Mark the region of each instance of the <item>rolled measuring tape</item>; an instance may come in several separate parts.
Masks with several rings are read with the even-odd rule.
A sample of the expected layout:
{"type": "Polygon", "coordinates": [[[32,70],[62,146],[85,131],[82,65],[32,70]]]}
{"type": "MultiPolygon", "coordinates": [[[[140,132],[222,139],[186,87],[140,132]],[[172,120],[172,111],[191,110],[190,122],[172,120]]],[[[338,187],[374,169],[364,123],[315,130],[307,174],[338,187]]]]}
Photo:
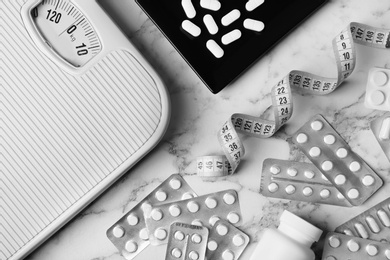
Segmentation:
{"type": "Polygon", "coordinates": [[[274,116],[274,120],[268,120],[264,119],[264,115],[259,117],[242,114],[234,114],[226,121],[218,132],[218,139],[225,155],[217,156],[205,156],[197,158],[197,173],[199,176],[212,177],[224,176],[232,174],[236,171],[241,159],[245,153],[244,146],[238,135],[239,133],[260,138],[266,138],[270,137],[277,131],[291,118],[293,111],[293,106],[291,88],[294,87],[301,93],[317,95],[325,95],[332,92],[346,79],[350,76],[355,67],[356,59],[354,42],[363,45],[376,48],[390,48],[390,30],[381,29],[354,22],[348,25],[344,30],[333,39],[332,44],[336,60],[337,68],[337,78],[328,78],[297,70],[292,71],[287,75],[272,88],[271,93],[272,104],[271,107],[274,116]]]}

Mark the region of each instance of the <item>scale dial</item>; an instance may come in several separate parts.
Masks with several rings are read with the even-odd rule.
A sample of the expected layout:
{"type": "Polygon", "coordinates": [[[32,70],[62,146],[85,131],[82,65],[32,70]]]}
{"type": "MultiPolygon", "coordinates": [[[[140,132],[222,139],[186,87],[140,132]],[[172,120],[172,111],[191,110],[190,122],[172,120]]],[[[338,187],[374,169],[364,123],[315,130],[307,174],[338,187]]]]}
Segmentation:
{"type": "Polygon", "coordinates": [[[95,30],[87,18],[74,4],[67,0],[44,0],[32,10],[31,14],[36,27],[47,45],[61,58],[75,67],[82,67],[90,60],[101,51],[101,42],[95,30]]]}

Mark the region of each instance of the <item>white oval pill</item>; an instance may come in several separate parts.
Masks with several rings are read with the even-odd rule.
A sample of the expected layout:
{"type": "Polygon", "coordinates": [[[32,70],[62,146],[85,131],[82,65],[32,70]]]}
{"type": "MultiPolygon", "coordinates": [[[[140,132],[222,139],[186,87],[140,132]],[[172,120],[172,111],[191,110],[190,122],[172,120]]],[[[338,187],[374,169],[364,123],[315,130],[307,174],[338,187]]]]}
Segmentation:
{"type": "Polygon", "coordinates": [[[137,243],[131,240],[129,241],[127,241],[125,245],[126,252],[127,251],[131,253],[135,252],[136,250],[137,252],[138,247],[137,243]]]}
{"type": "Polygon", "coordinates": [[[235,9],[229,12],[229,13],[222,17],[221,21],[222,25],[227,26],[229,25],[238,19],[240,19],[239,18],[241,14],[239,10],[237,9],[235,9]]]}
{"type": "Polygon", "coordinates": [[[155,196],[158,201],[162,202],[166,200],[167,198],[167,193],[164,191],[160,190],[156,192],[155,196]]]}
{"type": "Polygon", "coordinates": [[[336,139],[334,135],[330,134],[328,136],[327,134],[324,138],[324,142],[329,145],[331,145],[335,143],[336,139]]]}
{"type": "Polygon", "coordinates": [[[383,119],[379,135],[379,138],[382,140],[389,140],[390,138],[390,117],[385,117],[387,118],[383,119]]]}
{"type": "Polygon", "coordinates": [[[367,250],[368,255],[372,256],[376,256],[377,255],[379,251],[378,252],[378,247],[376,245],[372,244],[368,244],[366,247],[366,252],[367,250]]]}
{"type": "Polygon", "coordinates": [[[209,32],[209,33],[213,35],[217,33],[219,29],[214,19],[211,15],[207,14],[203,17],[203,21],[206,27],[209,32]]]}
{"type": "Polygon", "coordinates": [[[176,258],[180,258],[182,255],[182,251],[178,248],[173,248],[171,252],[172,256],[174,256],[176,258]]]}
{"type": "Polygon", "coordinates": [[[252,11],[258,7],[265,2],[263,1],[265,0],[250,0],[246,3],[245,7],[248,12],[252,11]]]}
{"type": "Polygon", "coordinates": [[[190,18],[190,19],[195,17],[196,15],[196,11],[193,5],[191,0],[182,0],[181,3],[184,11],[187,17],[190,18]]]}
{"type": "Polygon", "coordinates": [[[377,71],[373,73],[372,78],[374,82],[377,86],[384,86],[388,81],[388,77],[386,73],[382,71],[377,71]]]}
{"type": "Polygon", "coordinates": [[[268,190],[272,193],[276,192],[279,188],[278,184],[274,183],[270,183],[268,186],[268,190]]]}
{"type": "Polygon", "coordinates": [[[261,32],[265,27],[264,23],[261,21],[256,20],[248,18],[244,20],[243,25],[246,29],[258,32],[261,32]]]}
{"type": "Polygon", "coordinates": [[[120,226],[115,226],[113,229],[112,234],[113,232],[114,237],[119,238],[124,236],[125,232],[124,228],[120,226]]]}
{"type": "Polygon", "coordinates": [[[371,93],[369,96],[369,100],[373,105],[377,106],[382,104],[385,100],[385,95],[382,91],[378,90],[376,90],[372,92],[371,93]]]}
{"type": "Polygon", "coordinates": [[[221,41],[224,45],[227,45],[235,41],[241,37],[241,31],[237,29],[235,29],[230,32],[222,36],[221,41]]]}
{"type": "Polygon", "coordinates": [[[309,187],[305,187],[303,190],[303,194],[306,196],[311,196],[313,193],[313,189],[309,187]]]}
{"type": "Polygon", "coordinates": [[[159,228],[154,232],[154,236],[159,240],[164,240],[167,236],[167,231],[165,229],[159,228]]]}
{"type": "Polygon", "coordinates": [[[341,243],[340,239],[336,236],[331,236],[329,239],[329,245],[333,248],[338,248],[341,244],[341,243]]]}
{"type": "Polygon", "coordinates": [[[314,158],[319,156],[321,153],[321,151],[319,147],[313,147],[309,150],[309,154],[311,157],[315,157],[314,158]]]}
{"type": "Polygon", "coordinates": [[[371,216],[367,216],[366,219],[366,221],[370,229],[373,233],[379,233],[380,231],[380,229],[375,219],[371,216]]]}
{"type": "Polygon", "coordinates": [[[226,193],[223,197],[224,202],[229,205],[231,205],[235,203],[236,201],[236,199],[234,195],[230,193],[226,193]]]}
{"type": "Polygon", "coordinates": [[[177,240],[181,241],[185,238],[185,234],[181,231],[176,231],[174,234],[174,238],[177,240]]]}
{"type": "Polygon", "coordinates": [[[218,11],[221,7],[221,3],[219,1],[215,0],[200,0],[200,3],[201,7],[205,8],[206,9],[214,11],[218,11]]]}
{"type": "Polygon", "coordinates": [[[198,244],[202,241],[202,237],[198,234],[193,234],[191,238],[192,242],[196,244],[198,244]]]}
{"type": "Polygon", "coordinates": [[[298,143],[303,144],[301,143],[306,143],[308,139],[308,136],[306,134],[302,133],[301,133],[297,135],[296,140],[298,143]]]}
{"type": "Polygon", "coordinates": [[[141,239],[147,241],[145,240],[149,240],[149,234],[147,229],[145,228],[141,229],[139,232],[139,236],[141,239]]]}
{"type": "Polygon", "coordinates": [[[189,259],[194,260],[200,259],[199,258],[199,254],[195,251],[191,251],[188,256],[189,256],[189,259]]]}
{"type": "Polygon", "coordinates": [[[270,172],[275,175],[280,173],[280,171],[281,171],[279,166],[275,165],[274,165],[270,167],[270,172]]]}
{"type": "Polygon", "coordinates": [[[221,58],[224,54],[224,52],[222,48],[213,40],[209,40],[206,42],[206,46],[213,55],[217,58],[221,58]]]}
{"type": "Polygon", "coordinates": [[[353,232],[349,229],[347,229],[343,231],[343,233],[349,236],[354,236],[353,232]]]}
{"type": "Polygon", "coordinates": [[[170,185],[172,189],[178,190],[181,186],[181,181],[177,179],[173,179],[170,181],[170,185]]]}
{"type": "Polygon", "coordinates": [[[367,175],[363,177],[362,181],[363,185],[368,186],[370,186],[374,184],[375,180],[371,175],[367,175]]]}
{"type": "Polygon", "coordinates": [[[226,225],[220,224],[216,227],[216,229],[217,233],[221,236],[225,236],[228,232],[228,227],[226,225]]]}
{"type": "Polygon", "coordinates": [[[348,151],[344,148],[340,148],[336,151],[336,155],[340,158],[342,159],[347,157],[348,153],[348,151]]]}
{"type": "Polygon", "coordinates": [[[329,171],[333,169],[333,163],[330,161],[324,161],[321,166],[324,171],[329,171]]]}
{"type": "Polygon", "coordinates": [[[288,167],[287,172],[288,175],[293,177],[297,176],[298,172],[295,168],[289,168],[288,167]]]}
{"type": "Polygon", "coordinates": [[[386,258],[390,260],[390,249],[386,249],[385,254],[386,258]]]}
{"type": "Polygon", "coordinates": [[[210,251],[215,251],[218,247],[218,246],[217,242],[213,240],[209,240],[208,243],[208,245],[207,246],[210,251]]]}
{"type": "Polygon", "coordinates": [[[353,161],[350,165],[349,167],[352,172],[356,172],[360,170],[361,168],[361,166],[359,162],[355,161],[353,161]]]}
{"type": "Polygon", "coordinates": [[[311,124],[311,128],[316,131],[318,131],[322,129],[323,127],[323,123],[321,121],[315,120],[317,121],[313,121],[311,124]]]}
{"type": "Polygon", "coordinates": [[[360,236],[361,237],[366,239],[368,238],[368,234],[364,226],[360,223],[357,223],[354,225],[356,230],[360,236]]]}
{"type": "Polygon", "coordinates": [[[162,211],[159,209],[154,209],[151,214],[151,218],[156,221],[158,221],[162,219],[163,215],[162,211]]]}
{"type": "Polygon", "coordinates": [[[183,29],[194,37],[198,37],[201,33],[201,31],[200,27],[199,27],[192,22],[188,20],[184,20],[182,23],[182,27],[183,29]]]}
{"type": "Polygon", "coordinates": [[[358,190],[356,189],[350,189],[347,194],[349,198],[353,199],[357,199],[358,198],[360,194],[358,190]]]}
{"type": "Polygon", "coordinates": [[[225,250],[222,254],[222,259],[225,260],[234,260],[234,254],[233,252],[229,250],[225,250]]]}
{"type": "Polygon", "coordinates": [[[228,214],[227,218],[229,222],[233,224],[237,224],[240,220],[240,215],[234,212],[232,212],[228,214]]]}
{"type": "Polygon", "coordinates": [[[348,249],[352,252],[356,252],[360,249],[360,245],[354,240],[353,239],[349,241],[348,241],[347,245],[348,249]]]}
{"type": "Polygon", "coordinates": [[[171,215],[171,216],[176,217],[180,215],[181,214],[181,210],[179,206],[177,205],[172,205],[169,207],[169,211],[171,215]]]}
{"type": "Polygon", "coordinates": [[[380,209],[377,213],[380,220],[382,224],[386,227],[390,227],[390,219],[386,212],[382,209],[380,209]]]}
{"type": "Polygon", "coordinates": [[[345,184],[346,180],[346,179],[345,175],[341,174],[337,175],[334,179],[336,185],[341,185],[345,184]]]}
{"type": "Polygon", "coordinates": [[[131,214],[127,217],[127,221],[130,226],[134,226],[138,224],[139,220],[139,219],[136,215],[132,214],[131,214]]]}
{"type": "Polygon", "coordinates": [[[291,194],[295,193],[296,189],[295,186],[291,185],[287,185],[285,189],[286,193],[291,195],[291,194]]]}
{"type": "Polygon", "coordinates": [[[243,236],[239,234],[238,234],[234,236],[233,239],[233,244],[238,247],[242,246],[245,242],[245,240],[243,236]]]}

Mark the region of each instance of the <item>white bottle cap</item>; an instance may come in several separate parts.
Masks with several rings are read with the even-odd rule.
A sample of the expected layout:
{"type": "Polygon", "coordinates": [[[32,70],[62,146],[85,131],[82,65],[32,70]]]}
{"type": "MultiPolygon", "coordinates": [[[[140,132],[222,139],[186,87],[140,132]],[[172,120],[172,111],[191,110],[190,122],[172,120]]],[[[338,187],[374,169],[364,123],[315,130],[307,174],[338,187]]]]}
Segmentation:
{"type": "Polygon", "coordinates": [[[309,223],[301,218],[286,210],[285,209],[280,218],[280,224],[278,229],[282,232],[296,240],[306,245],[310,245],[315,242],[319,240],[323,232],[322,230],[309,223]]]}

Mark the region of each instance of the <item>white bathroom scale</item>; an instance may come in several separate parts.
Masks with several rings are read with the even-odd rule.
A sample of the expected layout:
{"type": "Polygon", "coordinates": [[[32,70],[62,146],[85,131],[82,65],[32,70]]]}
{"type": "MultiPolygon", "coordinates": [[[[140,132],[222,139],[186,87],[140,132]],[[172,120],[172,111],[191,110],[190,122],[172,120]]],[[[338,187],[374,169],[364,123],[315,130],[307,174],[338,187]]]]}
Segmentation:
{"type": "Polygon", "coordinates": [[[160,78],[147,62],[98,4],[95,0],[0,0],[0,193],[0,260],[22,259],[79,212],[128,170],[157,144],[166,130],[170,111],[168,94],[160,78]]]}

